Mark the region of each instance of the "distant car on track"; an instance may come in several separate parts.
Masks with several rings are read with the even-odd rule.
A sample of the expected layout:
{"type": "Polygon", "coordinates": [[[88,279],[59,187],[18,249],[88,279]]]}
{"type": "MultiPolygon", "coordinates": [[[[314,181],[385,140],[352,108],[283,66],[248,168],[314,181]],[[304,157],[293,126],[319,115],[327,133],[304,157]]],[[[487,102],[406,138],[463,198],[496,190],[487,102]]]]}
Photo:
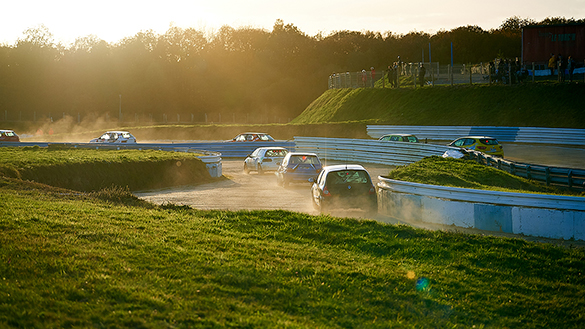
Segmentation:
{"type": "Polygon", "coordinates": [[[504,157],[504,151],[502,145],[498,142],[496,138],[485,136],[466,136],[457,139],[448,144],[450,146],[458,147],[469,150],[473,150],[481,152],[490,155],[498,157],[504,157]]]}
{"type": "Polygon", "coordinates": [[[408,142],[419,143],[419,139],[414,135],[410,134],[388,134],[390,135],[385,135],[379,138],[380,141],[391,141],[408,142]]]}
{"type": "Polygon", "coordinates": [[[269,134],[263,133],[252,132],[248,132],[246,133],[242,133],[235,137],[231,140],[229,141],[236,142],[266,142],[275,141],[273,137],[272,138],[269,134]]]}
{"type": "Polygon", "coordinates": [[[298,182],[309,182],[309,179],[315,179],[321,170],[322,166],[320,159],[315,153],[289,152],[284,158],[281,164],[275,173],[277,177],[277,184],[286,187],[291,183],[298,182]]]}
{"type": "Polygon", "coordinates": [[[345,208],[343,209],[359,208],[365,211],[370,215],[374,215],[378,212],[377,196],[376,189],[373,184],[370,175],[363,166],[354,164],[350,165],[334,165],[324,167],[318,177],[313,183],[311,190],[313,207],[321,212],[326,212],[332,209],[345,208]]]}
{"type": "Polygon", "coordinates": [[[280,147],[261,147],[254,150],[254,152],[247,156],[244,162],[244,172],[248,173],[251,171],[256,171],[260,174],[262,174],[266,171],[276,171],[282,162],[288,151],[286,148],[280,147]]]}
{"type": "Polygon", "coordinates": [[[0,130],[0,142],[20,142],[20,139],[18,135],[12,130],[0,130]]]}
{"type": "Polygon", "coordinates": [[[136,138],[130,133],[126,131],[108,131],[104,133],[104,134],[97,138],[90,140],[90,143],[116,143],[114,144],[122,143],[127,144],[136,143],[136,138]]]}

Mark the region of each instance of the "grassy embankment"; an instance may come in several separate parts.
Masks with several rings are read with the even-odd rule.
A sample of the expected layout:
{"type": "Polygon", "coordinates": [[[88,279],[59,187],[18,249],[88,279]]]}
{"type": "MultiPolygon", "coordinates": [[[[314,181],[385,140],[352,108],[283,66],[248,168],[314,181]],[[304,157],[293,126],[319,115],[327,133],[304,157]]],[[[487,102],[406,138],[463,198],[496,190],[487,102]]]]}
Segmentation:
{"type": "Polygon", "coordinates": [[[557,194],[574,196],[581,195],[585,196],[585,192],[578,192],[572,191],[558,187],[546,186],[538,182],[514,175],[498,169],[480,164],[474,161],[433,156],[425,158],[417,162],[403,166],[399,166],[389,172],[386,177],[393,179],[424,184],[438,185],[465,188],[523,193],[557,194]]]}
{"type": "MultiPolygon", "coordinates": [[[[509,126],[585,128],[585,112],[581,101],[585,96],[585,84],[536,83],[516,86],[484,85],[446,87],[442,86],[420,88],[415,90],[409,88],[397,89],[342,89],[326,91],[289,124],[258,124],[250,125],[226,122],[213,124],[179,125],[147,125],[137,123],[118,128],[131,131],[140,142],[156,139],[161,140],[227,140],[244,131],[260,131],[269,133],[278,139],[286,140],[298,136],[359,138],[370,138],[366,131],[366,124],[417,125],[452,125],[509,126]]],[[[103,123],[98,126],[77,125],[70,121],[52,124],[56,135],[26,139],[35,140],[85,142],[100,135],[104,130],[117,127],[103,123]]],[[[34,133],[38,127],[34,125],[24,125],[16,131],[34,133]]]]}
{"type": "Polygon", "coordinates": [[[0,176],[29,180],[54,186],[81,191],[95,191],[113,186],[127,187],[131,190],[157,188],[205,182],[212,179],[209,174],[204,163],[194,153],[167,152],[161,151],[69,149],[30,147],[21,148],[0,148],[0,176]]]}
{"type": "Polygon", "coordinates": [[[408,227],[282,211],[202,211],[170,205],[157,206],[136,200],[128,191],[114,190],[84,194],[0,177],[0,327],[128,327],[151,328],[191,327],[348,328],[502,328],[511,327],[553,328],[577,328],[584,322],[585,296],[585,249],[564,247],[515,239],[422,230],[408,227]]]}

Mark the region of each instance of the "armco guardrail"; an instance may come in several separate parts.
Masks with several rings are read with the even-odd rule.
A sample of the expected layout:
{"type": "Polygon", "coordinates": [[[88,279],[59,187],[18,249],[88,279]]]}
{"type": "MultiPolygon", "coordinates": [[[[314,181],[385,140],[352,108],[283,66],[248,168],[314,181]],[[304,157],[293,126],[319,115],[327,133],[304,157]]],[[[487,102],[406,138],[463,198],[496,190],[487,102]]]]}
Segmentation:
{"type": "Polygon", "coordinates": [[[369,163],[375,163],[391,165],[404,165],[418,161],[425,157],[435,155],[441,156],[446,150],[453,149],[458,149],[449,146],[418,143],[413,143],[382,141],[367,139],[317,138],[319,137],[301,137],[295,136],[294,139],[297,152],[310,152],[315,153],[320,157],[333,160],[350,161],[355,161],[369,163]]]}
{"type": "Polygon", "coordinates": [[[387,134],[406,133],[415,135],[420,139],[450,141],[463,136],[488,136],[493,137],[502,142],[545,144],[556,144],[585,146],[585,129],[557,128],[521,127],[479,126],[408,126],[386,125],[367,125],[367,131],[368,135],[377,139],[382,136],[387,134]]]}
{"type": "Polygon", "coordinates": [[[500,158],[487,155],[477,151],[468,150],[468,157],[476,162],[500,169],[514,175],[541,182],[549,186],[551,185],[565,187],[574,190],[585,191],[585,170],[568,168],[543,166],[539,165],[520,163],[500,158]]]}
{"type": "Polygon", "coordinates": [[[585,198],[577,197],[489,191],[422,184],[393,180],[379,176],[378,193],[380,213],[409,222],[415,221],[477,229],[558,239],[570,239],[585,240],[585,198]]]}

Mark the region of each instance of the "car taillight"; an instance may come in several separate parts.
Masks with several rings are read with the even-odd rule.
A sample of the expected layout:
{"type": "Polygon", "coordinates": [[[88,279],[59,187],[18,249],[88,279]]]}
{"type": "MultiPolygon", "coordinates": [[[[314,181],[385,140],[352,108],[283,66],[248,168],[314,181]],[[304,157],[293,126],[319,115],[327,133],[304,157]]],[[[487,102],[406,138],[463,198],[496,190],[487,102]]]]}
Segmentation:
{"type": "Polygon", "coordinates": [[[323,188],[323,196],[331,196],[331,195],[326,186],[323,188]]]}

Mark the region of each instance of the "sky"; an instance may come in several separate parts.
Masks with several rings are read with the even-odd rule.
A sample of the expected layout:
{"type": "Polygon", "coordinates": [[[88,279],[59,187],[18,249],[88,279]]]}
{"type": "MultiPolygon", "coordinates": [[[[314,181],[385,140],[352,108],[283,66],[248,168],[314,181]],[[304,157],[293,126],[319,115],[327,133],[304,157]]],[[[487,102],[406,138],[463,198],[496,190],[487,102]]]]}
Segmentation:
{"type": "Polygon", "coordinates": [[[497,28],[508,18],[515,16],[540,21],[548,17],[585,18],[585,0],[521,0],[465,0],[420,0],[411,2],[390,0],[244,0],[99,0],[2,0],[0,7],[0,44],[14,45],[27,29],[44,25],[52,34],[56,43],[70,45],[78,38],[93,35],[110,43],[115,43],[127,37],[131,37],[142,31],[152,30],[157,34],[163,34],[172,26],[196,29],[211,33],[226,25],[236,28],[245,27],[261,28],[271,31],[276,20],[281,19],[287,24],[292,24],[311,37],[321,33],[325,35],[338,30],[386,32],[404,34],[415,31],[433,34],[439,31],[470,25],[478,26],[485,30],[497,28]]]}

